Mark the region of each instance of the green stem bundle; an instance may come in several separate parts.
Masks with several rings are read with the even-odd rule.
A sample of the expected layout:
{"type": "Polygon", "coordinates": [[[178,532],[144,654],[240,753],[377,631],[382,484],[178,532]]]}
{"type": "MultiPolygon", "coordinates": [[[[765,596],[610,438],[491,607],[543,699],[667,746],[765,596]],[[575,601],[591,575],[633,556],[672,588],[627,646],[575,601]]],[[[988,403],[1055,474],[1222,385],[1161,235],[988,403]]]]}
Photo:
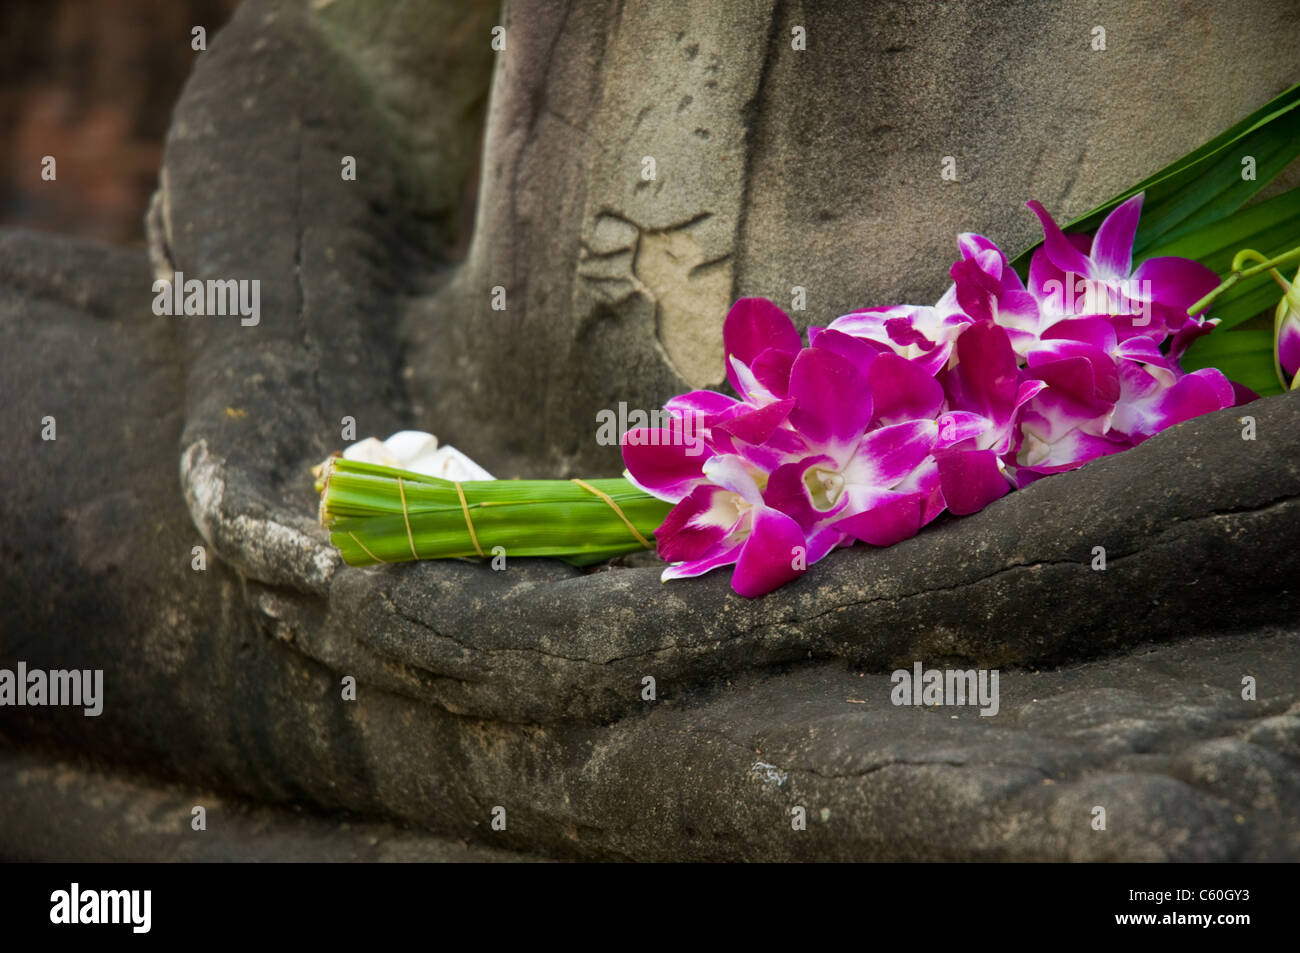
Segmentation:
{"type": "Polygon", "coordinates": [[[455,482],[378,465],[336,458],[329,462],[321,481],[321,519],[347,564],[359,566],[424,559],[456,557],[559,557],[575,565],[590,564],[653,545],[653,534],[672,506],[645,493],[621,477],[583,481],[547,480],[511,480],[455,482]]]}

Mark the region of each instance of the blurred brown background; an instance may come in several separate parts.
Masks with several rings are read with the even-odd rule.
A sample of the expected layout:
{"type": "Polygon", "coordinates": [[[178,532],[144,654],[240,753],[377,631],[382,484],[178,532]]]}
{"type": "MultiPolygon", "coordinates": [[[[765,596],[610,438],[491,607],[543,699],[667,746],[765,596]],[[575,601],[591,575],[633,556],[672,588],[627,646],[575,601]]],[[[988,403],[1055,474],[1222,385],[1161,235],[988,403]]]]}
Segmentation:
{"type": "Polygon", "coordinates": [[[143,243],[143,219],[161,160],[162,141],[173,106],[196,57],[204,54],[191,48],[192,28],[203,25],[209,44],[215,31],[228,20],[239,0],[4,0],[0,53],[0,224],[82,235],[120,243],[143,243]],[[57,180],[45,182],[41,176],[43,155],[56,158],[57,180]]]}

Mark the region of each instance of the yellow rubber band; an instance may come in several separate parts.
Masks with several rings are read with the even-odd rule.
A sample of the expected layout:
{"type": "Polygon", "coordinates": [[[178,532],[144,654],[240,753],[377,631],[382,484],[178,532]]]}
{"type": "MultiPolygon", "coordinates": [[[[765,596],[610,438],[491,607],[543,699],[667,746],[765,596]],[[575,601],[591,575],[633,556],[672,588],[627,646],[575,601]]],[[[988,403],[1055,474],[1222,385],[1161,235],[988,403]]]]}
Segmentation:
{"type": "Polygon", "coordinates": [[[378,563],[383,563],[384,561],[366,547],[355,534],[349,531],[349,535],[363,551],[378,563]]]}
{"type": "Polygon", "coordinates": [[[471,540],[477,553],[481,557],[486,558],[486,554],[480,546],[469,512],[467,501],[463,490],[462,483],[454,481],[462,508],[471,540]]]}
{"type": "Polygon", "coordinates": [[[647,549],[653,548],[651,543],[639,532],[617,504],[610,496],[586,482],[577,478],[572,478],[572,482],[602,499],[618,515],[641,545],[647,549]]]}
{"type": "Polygon", "coordinates": [[[404,519],[413,558],[418,561],[419,557],[414,544],[413,535],[409,519],[409,516],[402,478],[398,476],[397,481],[402,503],[404,519]]]}

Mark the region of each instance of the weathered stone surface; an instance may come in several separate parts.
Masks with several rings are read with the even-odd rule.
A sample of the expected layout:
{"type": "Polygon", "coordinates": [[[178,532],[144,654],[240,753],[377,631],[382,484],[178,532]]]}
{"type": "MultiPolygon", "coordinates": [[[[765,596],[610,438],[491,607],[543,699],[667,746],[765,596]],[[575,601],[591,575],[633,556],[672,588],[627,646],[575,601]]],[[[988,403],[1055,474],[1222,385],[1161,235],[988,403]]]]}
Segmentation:
{"type": "MultiPolygon", "coordinates": [[[[4,261],[54,268],[56,258],[74,262],[86,290],[65,294],[34,288],[0,297],[6,345],[31,357],[5,379],[4,399],[26,420],[51,405],[65,423],[53,445],[25,436],[3,491],[25,505],[3,513],[3,554],[0,663],[105,668],[106,704],[98,719],[63,709],[4,709],[0,732],[8,766],[52,749],[234,799],[396,820],[481,847],[590,858],[1283,859],[1299,854],[1300,645],[1294,632],[1256,628],[1135,649],[1110,658],[1039,671],[1003,666],[998,715],[982,718],[975,710],[892,706],[888,663],[938,660],[922,639],[867,671],[836,660],[737,671],[702,683],[664,675],[653,655],[644,670],[658,674],[660,696],[610,725],[516,724],[455,714],[430,700],[449,697],[428,674],[367,650],[323,599],[242,578],[217,560],[205,574],[190,570],[195,539],[170,464],[181,433],[178,374],[164,366],[171,325],[114,301],[111,274],[144,270],[143,256],[8,234],[4,261]],[[342,673],[358,675],[358,701],[340,700],[342,673]],[[1244,675],[1258,678],[1258,701],[1240,699],[1244,675]],[[491,808],[506,807],[508,829],[491,831],[491,808]],[[794,806],[807,808],[808,830],[789,827],[794,806]],[[1107,808],[1107,832],[1090,827],[1095,806],[1107,808]],[[47,533],[71,512],[76,524],[47,533]]],[[[2,852],[13,857],[358,856],[443,856],[442,847],[396,837],[368,850],[347,837],[318,842],[312,823],[297,836],[266,815],[229,815],[222,841],[198,852],[181,835],[135,823],[77,845],[21,820],[45,809],[61,769],[45,761],[5,773],[2,852]]],[[[100,811],[167,820],[185,800],[125,782],[109,783],[104,804],[87,815],[78,804],[93,783],[75,781],[55,803],[69,817],[95,818],[100,811]]],[[[518,568],[521,590],[600,585],[645,574],[632,568],[584,577],[542,561],[518,568]]],[[[552,691],[543,653],[520,651],[535,664],[516,690],[540,698],[552,691]]],[[[1127,458],[1148,461],[1209,419],[1153,441],[1127,458]]],[[[1259,404],[1261,441],[1280,414],[1296,403],[1288,397],[1259,404]]],[[[657,585],[634,598],[652,607],[675,590],[657,585]]],[[[338,599],[363,572],[344,571],[333,577],[338,599]]],[[[834,572],[857,564],[850,552],[827,562],[834,572]]],[[[416,650],[393,638],[385,652],[416,650]]]]}
{"type": "MultiPolygon", "coordinates": [[[[1015,247],[1013,211],[1026,187],[1065,214],[1080,210],[1268,98],[1276,77],[1259,62],[1211,85],[1194,117],[1115,38],[1164,29],[1188,74],[1224,55],[1229,15],[1157,28],[1154,7],[1114,12],[1108,63],[1059,53],[1089,33],[1019,5],[988,5],[936,20],[923,46],[889,52],[917,13],[909,5],[837,17],[784,4],[729,10],[725,24],[686,5],[668,30],[636,4],[596,16],[545,3],[507,14],[509,55],[497,56],[474,239],[463,265],[446,265],[466,238],[456,204],[473,181],[472,156],[431,136],[400,134],[403,115],[438,121],[452,138],[476,127],[474,82],[486,83],[485,24],[443,49],[439,76],[419,81],[419,57],[392,58],[409,18],[446,17],[450,4],[359,33],[343,12],[250,0],[204,56],[177,110],[152,223],[154,272],[261,280],[261,320],[155,317],[145,253],[0,232],[0,329],[7,357],[0,392],[15,456],[1,472],[0,665],[105,668],[104,715],[45,709],[0,710],[0,745],[43,762],[28,781],[8,773],[0,852],[23,857],[67,855],[25,822],[68,757],[226,797],[395,820],[479,847],[587,858],[1292,859],[1300,855],[1295,540],[1300,525],[1300,399],[1293,394],[1192,421],[1127,453],[1042,482],[891,549],[840,551],[796,583],[758,602],[735,597],[724,574],[664,586],[647,565],[584,574],[553,561],[512,560],[504,574],[468,562],[344,568],[317,525],[308,467],[339,445],[340,418],[355,416],[360,436],[417,423],[472,452],[502,476],[611,472],[618,464],[590,438],[596,408],[649,405],[709,373],[714,297],[809,287],[811,320],[869,300],[935,295],[954,230],[976,226],[1015,247]],[[917,661],[1002,667],[999,715],[891,706],[888,670],[917,661]],[[995,55],[892,99],[884,93],[974,31],[1033,70],[1057,57],[1073,85],[1030,87],[995,55]],[[1069,103],[1101,76],[1160,134],[1110,141],[1101,107],[1081,106],[1086,155],[1053,151],[1069,103]],[[828,60],[798,59],[784,40],[796,19],[808,19],[810,44],[836,39],[828,60]],[[937,178],[950,126],[966,144],[956,185],[937,178]],[[638,187],[640,161],[654,142],[660,179],[638,187]],[[1018,115],[1027,142],[1010,142],[999,108],[1018,115]],[[1259,678],[1259,701],[1240,700],[1242,676],[1259,678]],[[508,311],[490,311],[489,288],[507,287],[508,311]],[[57,416],[59,440],[38,439],[44,414],[57,416]],[[338,175],[343,154],[359,159],[355,183],[338,175]],[[358,701],[340,699],[342,676],[358,678],[358,701]],[[807,807],[808,831],[790,830],[793,806],[807,807]],[[1241,440],[1242,414],[1256,417],[1257,440],[1241,440]],[[507,831],[489,829],[495,805],[508,809],[507,831]],[[208,547],[208,570],[190,569],[197,544],[208,547]],[[1107,807],[1108,831],[1091,830],[1096,805],[1107,807]],[[644,676],[656,678],[657,701],[641,700],[644,676]]],[[[96,856],[190,856],[140,828],[96,856]]],[[[1275,14],[1260,7],[1230,26],[1266,34],[1275,14]]],[[[149,803],[149,791],[131,789],[117,803],[149,803]]],[[[233,832],[230,854],[256,850],[233,832]]]]}
{"type": "Polygon", "coordinates": [[[51,764],[29,755],[0,753],[0,861],[120,862],[124,861],[283,862],[495,862],[528,860],[527,856],[433,836],[388,824],[322,819],[298,810],[276,810],[237,801],[212,793],[157,786],[60,763],[51,764]],[[194,830],[194,807],[203,806],[205,830],[194,830]]]}
{"type": "MultiPolygon", "coordinates": [[[[412,422],[405,406],[396,327],[402,299],[427,281],[436,248],[450,242],[471,160],[463,146],[437,146],[438,180],[422,180],[423,161],[412,158],[412,143],[392,126],[408,97],[386,73],[369,85],[327,36],[326,27],[293,3],[246,5],[195,70],[172,126],[150,229],[157,276],[259,280],[261,321],[247,327],[235,316],[190,318],[182,323],[187,412],[180,467],[187,500],[200,531],[233,562],[260,579],[322,593],[338,560],[315,525],[307,468],[341,445],[343,417],[354,418],[361,434],[391,432],[412,422]],[[356,181],[343,177],[345,155],[356,160],[356,181]]],[[[446,134],[459,142],[472,138],[482,112],[474,104],[474,75],[481,95],[488,59],[479,46],[461,40],[441,52],[446,134]]],[[[352,55],[376,69],[376,55],[365,47],[420,13],[406,12],[380,29],[345,35],[366,37],[352,55]]],[[[445,34],[416,31],[434,46],[445,34]]]]}

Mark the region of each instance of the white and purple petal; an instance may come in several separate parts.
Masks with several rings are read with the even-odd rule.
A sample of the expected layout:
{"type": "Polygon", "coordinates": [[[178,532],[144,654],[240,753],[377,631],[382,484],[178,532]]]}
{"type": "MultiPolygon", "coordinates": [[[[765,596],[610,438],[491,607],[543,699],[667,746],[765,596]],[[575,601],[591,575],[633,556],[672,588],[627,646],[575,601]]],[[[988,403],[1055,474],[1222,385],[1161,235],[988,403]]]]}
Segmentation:
{"type": "Polygon", "coordinates": [[[736,493],[708,483],[697,487],[672,509],[655,532],[658,555],[667,562],[695,561],[706,556],[731,535],[742,517],[736,493]]]}
{"type": "Polygon", "coordinates": [[[1117,206],[1100,225],[1094,237],[1090,256],[1097,269],[1097,277],[1105,279],[1128,278],[1132,268],[1132,251],[1144,197],[1141,192],[1117,206]]]}

